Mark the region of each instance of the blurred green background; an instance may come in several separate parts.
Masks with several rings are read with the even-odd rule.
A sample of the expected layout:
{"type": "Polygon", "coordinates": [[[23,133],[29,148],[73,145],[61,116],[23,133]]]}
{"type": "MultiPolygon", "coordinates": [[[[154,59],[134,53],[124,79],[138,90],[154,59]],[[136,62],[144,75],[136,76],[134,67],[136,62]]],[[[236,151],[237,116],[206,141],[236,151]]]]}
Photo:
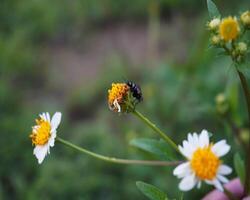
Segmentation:
{"type": "MultiPolygon", "coordinates": [[[[241,150],[230,135],[232,131],[215,109],[215,96],[224,91],[229,99],[230,116],[238,127],[246,127],[246,114],[243,100],[238,100],[242,94],[229,59],[215,56],[215,51],[209,48],[208,35],[205,25],[208,19],[206,0],[136,0],[132,1],[116,0],[53,0],[0,0],[0,135],[0,199],[59,199],[110,200],[147,199],[135,188],[135,182],[141,180],[155,185],[164,191],[172,198],[179,198],[178,181],[172,174],[172,168],[133,166],[124,166],[106,163],[78,153],[57,143],[42,165],[38,165],[36,158],[32,155],[33,149],[29,136],[35,118],[43,111],[48,111],[52,114],[60,110],[63,114],[62,122],[58,130],[58,135],[74,143],[106,155],[124,158],[145,159],[157,159],[156,157],[130,146],[129,141],[135,138],[157,138],[155,134],[131,114],[119,116],[109,111],[107,104],[107,92],[112,82],[120,82],[127,78],[140,84],[144,95],[144,101],[137,108],[156,123],[178,143],[183,140],[188,132],[200,132],[204,127],[214,134],[214,141],[226,137],[233,150],[241,150]]],[[[224,15],[236,13],[249,9],[249,0],[218,0],[216,2],[224,15]]],[[[199,199],[213,187],[205,186],[200,189],[185,193],[184,199],[199,199]]],[[[232,165],[232,154],[227,156],[225,162],[232,165]]]]}

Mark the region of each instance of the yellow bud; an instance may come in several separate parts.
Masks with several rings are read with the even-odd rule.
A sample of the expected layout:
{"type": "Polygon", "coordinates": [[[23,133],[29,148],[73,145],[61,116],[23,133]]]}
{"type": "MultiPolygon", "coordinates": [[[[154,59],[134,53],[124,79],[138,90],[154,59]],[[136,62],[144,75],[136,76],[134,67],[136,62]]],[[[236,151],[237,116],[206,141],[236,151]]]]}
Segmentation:
{"type": "Polygon", "coordinates": [[[246,12],[242,13],[241,18],[242,23],[246,26],[250,27],[250,11],[244,11],[246,12]]]}

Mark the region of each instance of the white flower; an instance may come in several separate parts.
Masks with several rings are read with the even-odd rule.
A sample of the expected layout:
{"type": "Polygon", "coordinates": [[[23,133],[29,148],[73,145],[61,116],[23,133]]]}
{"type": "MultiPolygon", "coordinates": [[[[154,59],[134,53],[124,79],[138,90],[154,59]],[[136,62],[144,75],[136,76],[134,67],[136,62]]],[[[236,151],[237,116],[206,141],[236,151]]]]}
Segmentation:
{"type": "Polygon", "coordinates": [[[179,165],[174,169],[173,174],[178,177],[182,179],[179,185],[179,190],[186,191],[190,190],[197,185],[199,189],[203,180],[208,184],[214,185],[218,190],[223,191],[222,183],[227,183],[228,179],[224,175],[230,174],[233,170],[228,166],[223,164],[219,158],[223,156],[229,152],[230,147],[224,139],[214,144],[209,142],[209,135],[207,131],[203,130],[200,135],[196,134],[198,133],[188,134],[188,139],[183,141],[183,146],[179,146],[180,152],[186,157],[188,161],[179,165]]]}
{"type": "Polygon", "coordinates": [[[214,19],[210,21],[208,25],[210,29],[211,30],[215,30],[219,27],[220,23],[221,22],[219,18],[214,18],[214,19]]]}
{"type": "Polygon", "coordinates": [[[50,147],[53,147],[54,145],[55,140],[56,136],[56,130],[60,123],[62,114],[60,112],[56,112],[53,116],[51,120],[50,121],[50,116],[48,112],[47,113],[43,113],[39,115],[41,119],[36,119],[36,125],[32,127],[32,133],[30,136],[32,142],[35,146],[33,153],[36,157],[38,159],[38,163],[41,164],[47,154],[50,153],[50,147]]]}

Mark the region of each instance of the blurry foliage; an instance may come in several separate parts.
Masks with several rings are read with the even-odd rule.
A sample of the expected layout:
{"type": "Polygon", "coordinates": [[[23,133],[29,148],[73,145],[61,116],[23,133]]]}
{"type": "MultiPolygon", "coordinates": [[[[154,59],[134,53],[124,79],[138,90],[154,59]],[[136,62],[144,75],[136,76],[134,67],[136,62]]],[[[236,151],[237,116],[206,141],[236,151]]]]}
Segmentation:
{"type": "MultiPolygon", "coordinates": [[[[155,6],[159,6],[162,17],[169,13],[174,16],[174,12],[191,11],[197,14],[205,9],[205,2],[192,0],[160,0],[153,4],[151,0],[126,1],[122,0],[106,0],[101,3],[97,0],[79,0],[75,1],[59,0],[54,1],[44,0],[1,0],[0,5],[0,127],[1,132],[0,149],[0,199],[70,199],[125,199],[144,199],[135,187],[135,180],[142,180],[158,186],[172,197],[177,197],[177,181],[172,175],[172,169],[155,168],[138,166],[123,166],[107,164],[82,155],[76,154],[67,148],[56,145],[51,154],[42,165],[38,166],[32,152],[31,142],[28,137],[35,115],[42,110],[43,106],[36,108],[32,103],[38,99],[37,90],[45,96],[48,92],[46,86],[46,59],[43,54],[43,46],[58,41],[70,40],[76,36],[82,38],[90,26],[97,27],[101,24],[110,21],[128,20],[132,21],[140,19],[146,20],[150,9],[155,6]]],[[[81,88],[76,90],[69,99],[63,118],[63,123],[59,130],[59,134],[78,144],[89,148],[94,151],[107,155],[134,158],[156,158],[151,155],[128,146],[129,140],[135,138],[150,137],[154,138],[152,131],[143,126],[135,119],[130,116],[122,116],[118,117],[109,112],[105,100],[105,93],[115,77],[120,80],[124,77],[140,77],[136,82],[140,83],[144,94],[144,102],[138,106],[139,110],[148,115],[173,137],[178,141],[182,140],[188,131],[199,131],[206,126],[214,135],[214,139],[224,137],[227,130],[218,120],[218,116],[215,111],[215,104],[214,99],[217,94],[224,91],[226,85],[234,87],[236,92],[230,95],[233,103],[232,115],[239,125],[244,126],[245,120],[242,110],[238,113],[238,106],[244,102],[234,103],[239,94],[235,81],[230,72],[229,61],[222,59],[215,60],[211,58],[211,52],[197,45],[193,51],[194,55],[185,66],[173,66],[163,63],[150,70],[144,70],[142,65],[138,70],[130,71],[121,67],[127,65],[126,61],[121,62],[114,59],[110,68],[105,67],[110,73],[104,73],[103,77],[94,84],[87,86],[83,93],[81,88]],[[78,118],[76,112],[80,113],[78,118]]],[[[185,198],[199,199],[208,188],[186,194],[185,198]]],[[[244,7],[248,0],[244,1],[240,4],[235,0],[228,5],[235,9],[244,7]]],[[[206,48],[207,37],[198,43],[206,48]]],[[[220,0],[221,4],[228,2],[220,0]]],[[[230,140],[231,146],[234,141],[230,140]]]]}

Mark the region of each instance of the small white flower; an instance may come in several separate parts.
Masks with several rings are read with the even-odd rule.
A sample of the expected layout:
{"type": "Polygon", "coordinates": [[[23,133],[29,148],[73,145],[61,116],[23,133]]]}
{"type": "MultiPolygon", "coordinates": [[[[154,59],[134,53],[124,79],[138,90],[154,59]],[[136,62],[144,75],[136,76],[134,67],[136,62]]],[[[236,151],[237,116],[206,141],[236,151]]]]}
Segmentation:
{"type": "Polygon", "coordinates": [[[220,23],[221,22],[219,18],[214,18],[214,19],[210,21],[208,25],[210,29],[211,30],[215,30],[219,27],[220,23]]]}
{"type": "Polygon", "coordinates": [[[54,145],[55,140],[56,136],[56,130],[60,123],[62,114],[60,113],[62,112],[56,112],[53,116],[51,120],[50,121],[50,116],[48,112],[39,115],[41,119],[36,119],[36,125],[32,127],[32,133],[30,136],[32,142],[35,146],[33,153],[36,157],[38,159],[38,163],[41,164],[48,153],[50,153],[50,147],[53,147],[54,145]]]}
{"type": "Polygon", "coordinates": [[[228,166],[223,164],[219,158],[223,156],[229,152],[230,147],[224,139],[214,144],[209,142],[209,135],[207,131],[203,130],[200,135],[196,134],[198,133],[188,134],[188,139],[183,141],[183,146],[179,146],[180,152],[186,157],[188,161],[179,165],[174,169],[173,174],[178,177],[182,179],[179,185],[179,190],[186,191],[190,190],[197,185],[199,189],[203,180],[208,184],[214,185],[218,190],[223,191],[222,183],[227,183],[228,179],[224,175],[230,174],[233,170],[228,166]]]}

